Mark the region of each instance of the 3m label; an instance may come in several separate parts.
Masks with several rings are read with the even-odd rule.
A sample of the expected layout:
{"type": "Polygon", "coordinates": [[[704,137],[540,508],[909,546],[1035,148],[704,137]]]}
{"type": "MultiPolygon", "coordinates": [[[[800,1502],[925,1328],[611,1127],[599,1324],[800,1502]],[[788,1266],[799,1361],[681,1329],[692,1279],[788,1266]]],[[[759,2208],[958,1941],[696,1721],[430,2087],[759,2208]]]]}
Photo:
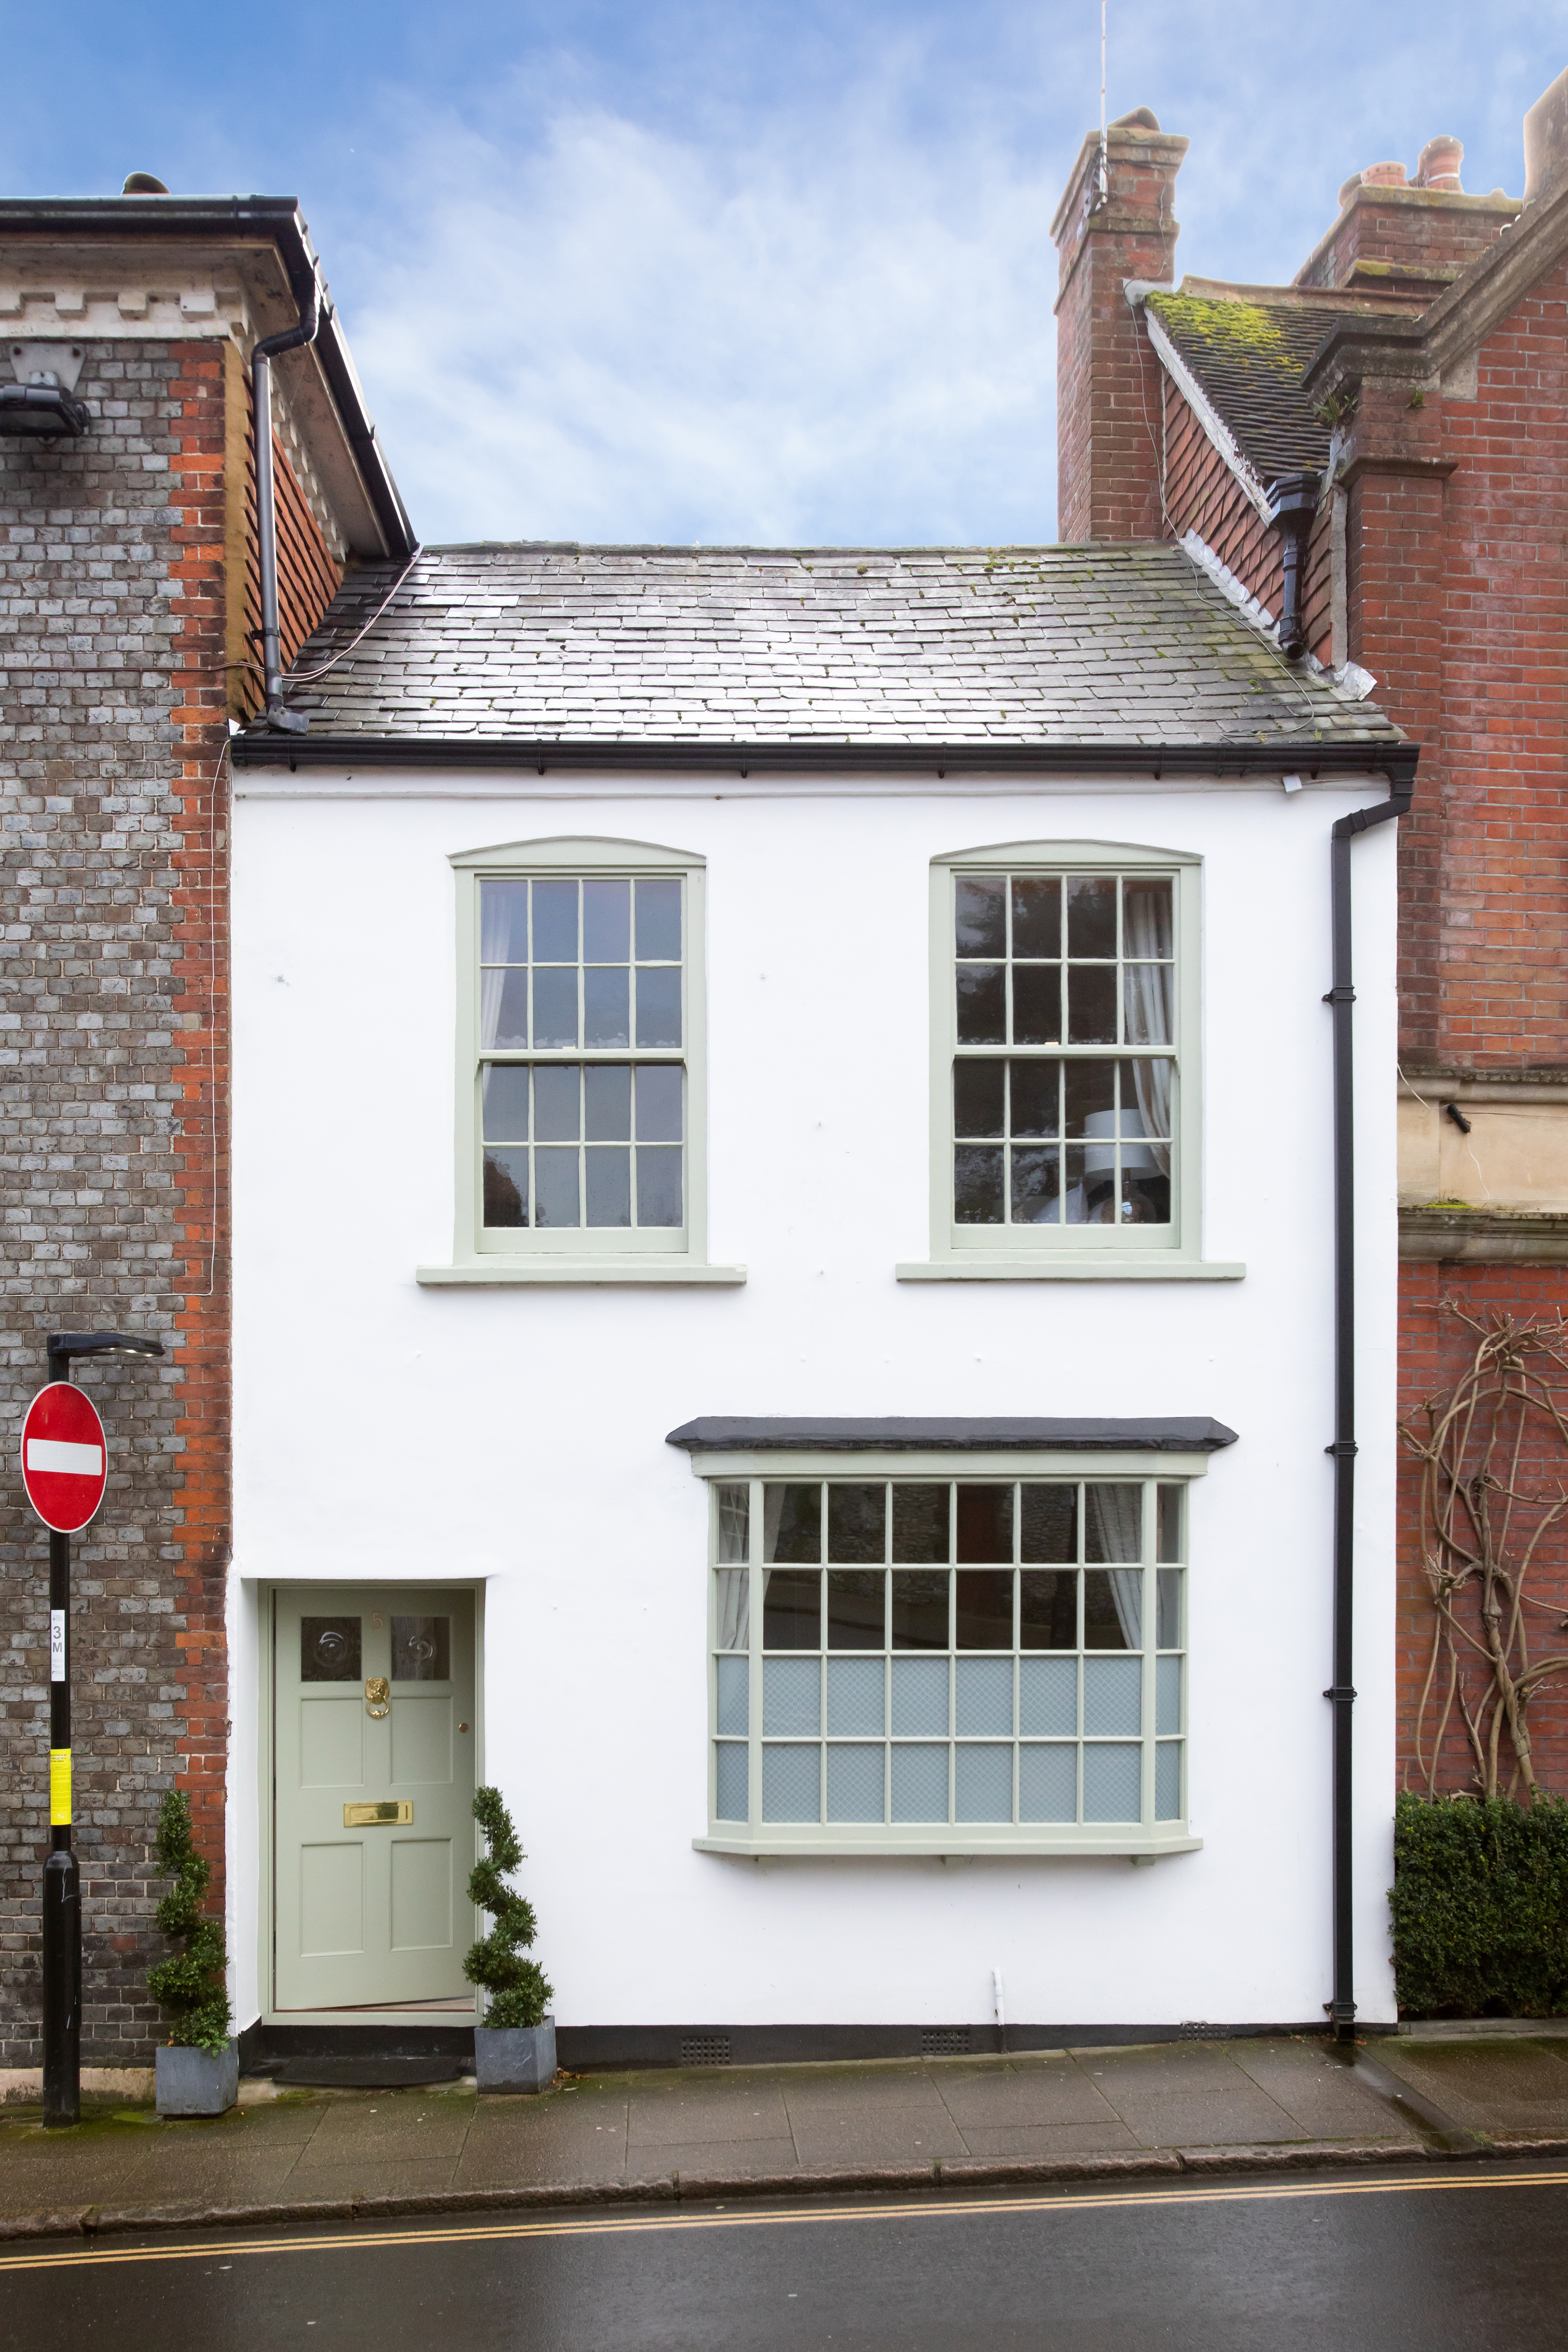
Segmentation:
{"type": "Polygon", "coordinates": [[[66,1612],[58,1610],[50,1610],[50,1682],[63,1683],[66,1679],[66,1612]]]}
{"type": "Polygon", "coordinates": [[[55,1748],[50,1750],[49,1766],[50,1826],[70,1826],[72,1820],[71,1784],[71,1749],[55,1748]]]}

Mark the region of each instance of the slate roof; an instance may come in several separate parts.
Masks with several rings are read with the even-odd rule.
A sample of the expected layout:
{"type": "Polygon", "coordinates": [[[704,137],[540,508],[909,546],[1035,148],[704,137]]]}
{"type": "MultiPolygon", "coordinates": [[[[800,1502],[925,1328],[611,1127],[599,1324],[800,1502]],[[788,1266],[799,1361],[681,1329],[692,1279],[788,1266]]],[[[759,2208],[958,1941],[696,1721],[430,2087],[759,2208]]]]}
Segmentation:
{"type": "Polygon", "coordinates": [[[1301,379],[1318,349],[1335,328],[1347,322],[1365,326],[1369,314],[1363,309],[1205,298],[1180,293],[1151,292],[1146,304],[1226,426],[1265,488],[1282,475],[1327,468],[1331,435],[1301,389],[1301,379]]]}
{"type": "MultiPolygon", "coordinates": [[[[1288,666],[1179,547],[1160,544],[959,550],[765,550],[524,543],[429,548],[363,638],[318,685],[289,689],[315,737],[453,740],[858,745],[1390,743],[1404,740],[1382,713],[1288,666]]],[[[352,642],[398,579],[396,565],[354,570],[295,668],[307,673],[352,642]]]]}

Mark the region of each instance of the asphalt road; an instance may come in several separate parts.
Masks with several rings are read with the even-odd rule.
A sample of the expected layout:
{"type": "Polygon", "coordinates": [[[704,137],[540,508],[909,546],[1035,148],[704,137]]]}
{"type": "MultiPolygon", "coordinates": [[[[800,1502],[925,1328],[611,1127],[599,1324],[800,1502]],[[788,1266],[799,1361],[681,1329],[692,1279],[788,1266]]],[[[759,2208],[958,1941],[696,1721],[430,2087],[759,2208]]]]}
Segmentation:
{"type": "Polygon", "coordinates": [[[600,2352],[667,2346],[694,2352],[828,2347],[861,2352],[953,2352],[954,2347],[1037,2352],[1545,2352],[1568,2344],[1568,2168],[1538,2165],[1366,2176],[1336,2175],[977,2197],[530,2214],[195,2240],[165,2237],[0,2248],[0,2337],[9,2352],[600,2352]]]}

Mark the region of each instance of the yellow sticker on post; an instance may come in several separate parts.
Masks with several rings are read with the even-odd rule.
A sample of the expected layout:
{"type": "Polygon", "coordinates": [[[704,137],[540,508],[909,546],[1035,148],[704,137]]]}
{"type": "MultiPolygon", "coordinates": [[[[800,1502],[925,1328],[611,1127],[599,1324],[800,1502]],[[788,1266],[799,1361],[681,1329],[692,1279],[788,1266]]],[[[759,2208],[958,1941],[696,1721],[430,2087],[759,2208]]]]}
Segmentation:
{"type": "Polygon", "coordinates": [[[51,1748],[49,1756],[50,1826],[70,1826],[72,1822],[72,1750],[66,1748],[51,1748]]]}

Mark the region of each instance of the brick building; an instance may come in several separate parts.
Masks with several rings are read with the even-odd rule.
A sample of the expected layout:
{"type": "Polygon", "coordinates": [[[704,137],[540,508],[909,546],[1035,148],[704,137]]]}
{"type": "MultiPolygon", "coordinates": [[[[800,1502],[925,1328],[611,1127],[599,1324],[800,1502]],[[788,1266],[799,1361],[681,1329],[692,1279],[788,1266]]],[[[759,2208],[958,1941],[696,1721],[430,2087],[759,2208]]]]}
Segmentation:
{"type": "MultiPolygon", "coordinates": [[[[41,439],[0,432],[0,767],[7,981],[0,1033],[4,1418],[12,1427],[42,1380],[47,1331],[114,1327],[163,1339],[165,1360],[81,1365],[109,1429],[112,1475],[104,1509],[75,1547],[76,1829],[84,1889],[84,2062],[144,2062],[155,2016],[143,1977],[163,1939],[150,1936],[147,1844],[161,1790],[189,1787],[201,1842],[220,1868],[229,1696],[223,1602],[229,1539],[226,1137],[227,747],[232,726],[257,709],[258,560],[247,356],[255,339],[292,326],[318,268],[292,199],[192,200],[141,194],[105,201],[0,202],[0,381],[50,380],[86,413],[85,431],[41,439]]],[[[284,653],[303,641],[354,561],[405,556],[414,544],[326,298],[315,342],[273,368],[273,433],[284,653]]],[[[0,1808],[4,1814],[0,2067],[37,2059],[38,1864],[47,1843],[47,1538],[8,1478],[0,1506],[4,1675],[0,1685],[0,1808]]]]}
{"type": "MultiPolygon", "coordinates": [[[[1175,184],[1187,146],[1142,109],[1110,126],[1101,176],[1099,138],[1086,138],[1058,215],[1061,509],[1063,538],[1178,540],[1296,665],[1370,692],[1422,749],[1414,813],[1401,827],[1401,1370],[1405,1413],[1456,1379],[1475,1342],[1459,1316],[1553,1317],[1568,1301],[1568,917],[1560,866],[1568,739],[1568,74],[1526,117],[1524,197],[1465,193],[1458,140],[1429,140],[1414,171],[1381,163],[1345,182],[1334,221],[1288,287],[1175,277],[1175,184]]],[[[1465,1787],[1476,1762],[1454,1709],[1435,1757],[1437,1706],[1416,1727],[1434,1640],[1413,1473],[1403,1515],[1401,1561],[1401,1778],[1410,1786],[1465,1787]]],[[[1547,1787],[1568,1788],[1568,1682],[1548,1681],[1531,1715],[1537,1772],[1547,1787]]],[[[1536,1555],[1532,1655],[1560,1642],[1568,1555],[1553,1532],[1536,1555]]],[[[1559,1454],[1526,1444],[1524,1481],[1554,1492],[1563,1475],[1559,1454]]]]}

